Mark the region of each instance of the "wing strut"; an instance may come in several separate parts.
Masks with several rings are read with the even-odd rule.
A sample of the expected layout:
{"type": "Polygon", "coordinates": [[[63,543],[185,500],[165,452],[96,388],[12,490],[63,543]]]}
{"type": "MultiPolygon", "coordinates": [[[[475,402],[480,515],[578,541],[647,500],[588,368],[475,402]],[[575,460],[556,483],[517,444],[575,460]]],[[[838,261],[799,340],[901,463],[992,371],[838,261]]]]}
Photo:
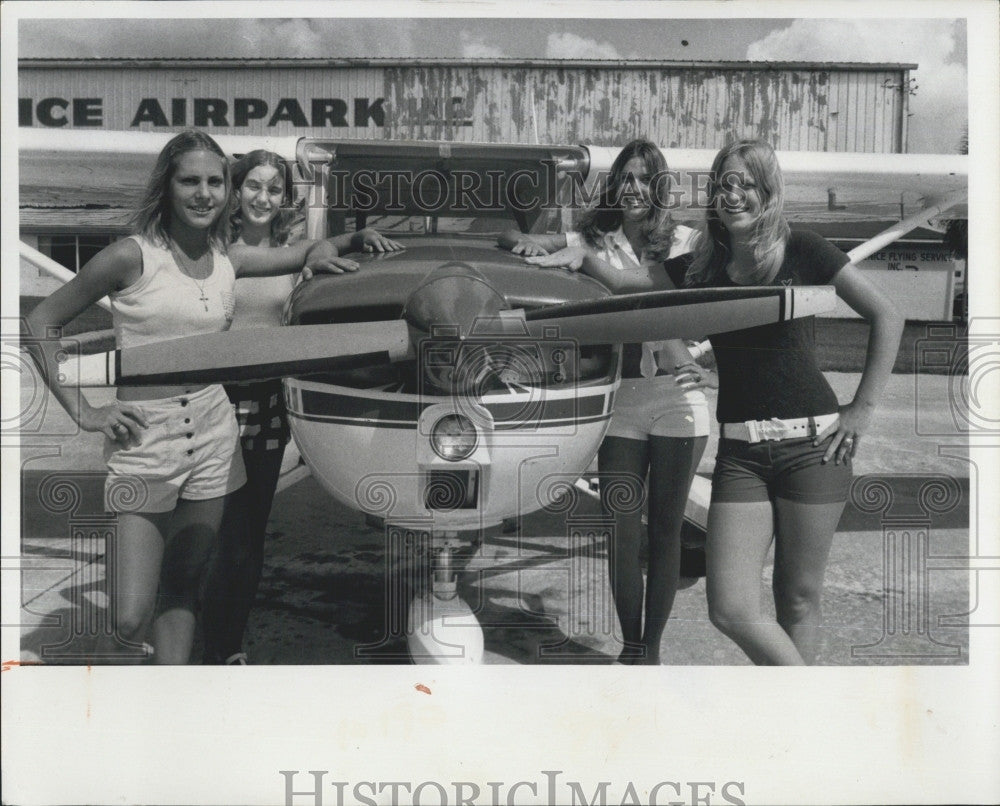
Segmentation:
{"type": "Polygon", "coordinates": [[[851,250],[848,255],[852,263],[858,263],[884,247],[894,242],[907,233],[938,216],[943,212],[964,201],[967,196],[967,189],[953,191],[944,195],[935,203],[923,208],[918,212],[894,224],[882,232],[851,250]]]}
{"type": "MultiPolygon", "coordinates": [[[[20,258],[64,284],[73,279],[76,274],[22,241],[19,241],[20,258]]],[[[106,295],[95,303],[106,311],[111,311],[110,303],[106,295]]]]}

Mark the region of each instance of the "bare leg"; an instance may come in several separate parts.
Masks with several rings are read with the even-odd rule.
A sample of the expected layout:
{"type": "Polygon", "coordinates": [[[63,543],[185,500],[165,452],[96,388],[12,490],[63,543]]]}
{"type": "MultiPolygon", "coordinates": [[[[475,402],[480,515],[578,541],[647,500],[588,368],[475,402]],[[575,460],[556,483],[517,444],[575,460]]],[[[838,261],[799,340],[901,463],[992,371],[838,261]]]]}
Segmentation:
{"type": "Polygon", "coordinates": [[[640,560],[641,518],[641,507],[625,506],[635,511],[622,511],[624,507],[616,505],[616,499],[636,503],[641,500],[642,488],[648,465],[649,448],[647,441],[608,436],[602,443],[599,453],[602,505],[606,514],[614,519],[614,529],[608,548],[610,584],[621,628],[624,646],[618,659],[624,663],[641,662],[643,655],[642,636],[643,578],[640,560]]]}
{"type": "Polygon", "coordinates": [[[825,504],[805,504],[778,498],[775,503],[777,526],[773,588],[778,622],[791,638],[806,663],[812,663],[815,659],[821,621],[821,602],[825,570],[834,533],[844,507],[844,502],[825,504]]]}
{"type": "Polygon", "coordinates": [[[648,523],[649,548],[645,604],[645,622],[641,640],[645,650],[645,663],[653,665],[660,665],[660,645],[678,587],[680,560],[680,537],[685,507],[692,480],[707,443],[707,437],[680,438],[651,436],[649,440],[650,452],[648,523]]]}
{"type": "Polygon", "coordinates": [[[772,504],[768,502],[728,503],[713,502],[709,509],[706,545],[707,571],[707,594],[710,619],[715,626],[739,645],[751,660],[757,665],[802,665],[804,661],[791,639],[777,622],[764,616],[761,609],[761,575],[773,532],[772,504]]]}
{"type": "Polygon", "coordinates": [[[217,536],[222,512],[223,497],[200,501],[180,500],[174,512],[165,551],[160,580],[159,611],[153,625],[155,660],[158,664],[184,664],[189,663],[195,625],[195,612],[201,583],[208,566],[217,536]]]}
{"type": "Polygon", "coordinates": [[[114,630],[118,640],[135,646],[144,642],[155,611],[157,592],[165,542],[164,536],[172,513],[162,513],[120,513],[114,545],[116,571],[114,580],[109,580],[114,602],[114,630]]]}

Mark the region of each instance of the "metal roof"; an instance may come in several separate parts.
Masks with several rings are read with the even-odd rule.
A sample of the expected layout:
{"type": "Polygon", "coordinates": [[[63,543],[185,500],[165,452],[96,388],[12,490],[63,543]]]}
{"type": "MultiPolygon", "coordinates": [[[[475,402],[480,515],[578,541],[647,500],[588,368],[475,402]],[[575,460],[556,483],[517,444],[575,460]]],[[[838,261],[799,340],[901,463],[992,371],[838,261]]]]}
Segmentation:
{"type": "Polygon", "coordinates": [[[679,61],[600,59],[530,59],[508,58],[497,59],[391,58],[309,58],[247,59],[226,57],[213,58],[19,58],[19,68],[36,69],[63,69],[84,67],[97,69],[195,67],[218,68],[246,68],[269,69],[287,67],[323,68],[338,67],[425,67],[430,66],[535,67],[575,69],[664,69],[733,70],[815,70],[826,71],[911,70],[919,68],[917,64],[908,63],[745,61],[679,61]]]}

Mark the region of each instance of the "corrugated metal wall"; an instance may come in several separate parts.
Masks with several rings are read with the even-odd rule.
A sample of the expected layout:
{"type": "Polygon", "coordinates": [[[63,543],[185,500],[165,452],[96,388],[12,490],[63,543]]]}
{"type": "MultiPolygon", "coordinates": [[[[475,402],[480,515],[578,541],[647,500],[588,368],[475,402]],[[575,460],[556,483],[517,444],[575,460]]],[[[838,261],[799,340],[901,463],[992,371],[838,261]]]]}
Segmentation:
{"type": "Polygon", "coordinates": [[[767,138],[777,149],[839,151],[890,152],[905,150],[907,65],[790,65],[710,64],[662,65],[615,63],[600,66],[550,62],[505,64],[463,63],[312,64],[271,66],[255,63],[142,63],[97,67],[86,64],[49,66],[23,61],[19,71],[21,125],[97,126],[110,129],[170,130],[192,125],[223,133],[322,136],[326,137],[616,145],[643,134],[668,147],[718,148],[735,135],[767,138]]]}
{"type": "Polygon", "coordinates": [[[394,110],[386,135],[391,138],[462,140],[501,142],[536,142],[557,143],[616,145],[646,133],[665,147],[719,148],[735,136],[767,138],[777,149],[796,150],[890,152],[902,150],[903,70],[881,70],[665,68],[622,69],[436,66],[400,67],[385,69],[386,108],[394,110]],[[454,103],[452,121],[440,117],[440,99],[464,99],[464,104],[454,103]]]}

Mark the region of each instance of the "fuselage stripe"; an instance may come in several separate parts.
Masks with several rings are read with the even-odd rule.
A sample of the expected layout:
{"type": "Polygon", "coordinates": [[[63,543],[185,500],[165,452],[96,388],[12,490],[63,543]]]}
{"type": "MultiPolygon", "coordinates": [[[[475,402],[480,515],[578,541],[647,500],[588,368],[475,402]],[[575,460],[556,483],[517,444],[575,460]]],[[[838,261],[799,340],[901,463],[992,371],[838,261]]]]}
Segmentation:
{"type": "MultiPolygon", "coordinates": [[[[290,418],[311,422],[369,428],[394,428],[402,430],[416,430],[419,422],[411,420],[402,420],[355,418],[327,415],[318,415],[289,411],[288,414],[290,418]]],[[[494,431],[503,431],[522,430],[526,432],[555,428],[564,428],[569,425],[581,425],[610,420],[611,412],[604,414],[586,417],[554,419],[538,421],[529,418],[517,423],[496,422],[494,431]]]]}
{"type": "MultiPolygon", "coordinates": [[[[452,399],[431,397],[416,401],[392,400],[357,396],[303,389],[301,393],[301,413],[305,415],[330,416],[349,419],[415,422],[425,408],[436,403],[452,399]]],[[[578,419],[604,414],[607,410],[607,395],[602,392],[585,396],[498,402],[490,401],[483,404],[493,417],[498,426],[507,421],[519,423],[528,420],[578,419]]]]}

